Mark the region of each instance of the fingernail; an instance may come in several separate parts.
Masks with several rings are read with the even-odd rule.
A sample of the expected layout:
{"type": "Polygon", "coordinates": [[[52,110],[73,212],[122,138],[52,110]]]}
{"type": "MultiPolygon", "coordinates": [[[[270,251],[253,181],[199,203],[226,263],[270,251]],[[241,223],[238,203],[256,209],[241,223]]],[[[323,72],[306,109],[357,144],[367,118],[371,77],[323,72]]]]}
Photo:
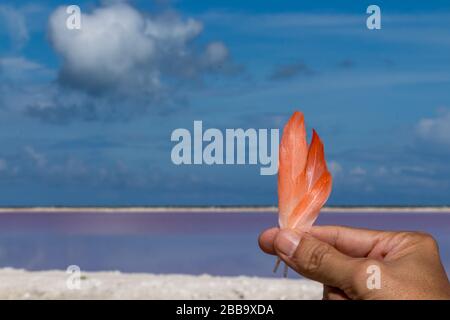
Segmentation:
{"type": "Polygon", "coordinates": [[[277,237],[276,242],[278,250],[285,255],[289,257],[291,257],[294,253],[300,242],[300,236],[297,232],[290,230],[286,229],[281,231],[280,232],[277,237]]]}

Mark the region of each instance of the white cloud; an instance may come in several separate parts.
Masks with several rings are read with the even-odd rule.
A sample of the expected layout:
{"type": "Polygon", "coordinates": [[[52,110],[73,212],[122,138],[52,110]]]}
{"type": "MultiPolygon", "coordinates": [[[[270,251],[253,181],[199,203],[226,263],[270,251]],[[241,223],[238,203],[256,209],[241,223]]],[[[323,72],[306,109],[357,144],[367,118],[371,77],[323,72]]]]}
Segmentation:
{"type": "Polygon", "coordinates": [[[229,26],[238,28],[243,27],[246,32],[261,32],[261,29],[267,30],[267,28],[274,29],[279,29],[284,28],[292,30],[292,28],[332,28],[350,26],[356,26],[361,23],[361,16],[356,14],[327,14],[305,13],[298,12],[286,13],[252,14],[230,12],[218,11],[211,11],[202,15],[202,19],[211,23],[222,24],[229,26]]]}
{"type": "Polygon", "coordinates": [[[51,43],[57,52],[62,56],[64,63],[60,75],[60,80],[65,84],[75,88],[91,92],[100,92],[106,90],[132,91],[136,89],[144,92],[149,95],[157,95],[164,87],[164,79],[169,76],[175,80],[186,76],[194,77],[208,70],[213,66],[224,63],[228,56],[228,49],[221,42],[214,42],[207,45],[203,53],[197,51],[189,44],[202,33],[203,26],[200,22],[190,18],[184,19],[172,12],[153,16],[147,16],[126,4],[116,4],[99,8],[90,13],[82,13],[81,30],[70,30],[66,28],[67,15],[63,6],[59,8],[50,16],[49,25],[51,43]]]}
{"type": "Polygon", "coordinates": [[[329,162],[328,166],[330,173],[331,171],[332,176],[336,177],[337,176],[343,173],[343,167],[336,161],[333,160],[329,162]]]}
{"type": "Polygon", "coordinates": [[[158,175],[153,172],[146,174],[130,170],[124,162],[120,161],[109,161],[101,165],[87,161],[72,155],[66,154],[56,154],[46,153],[39,150],[32,146],[26,146],[21,152],[19,157],[13,160],[0,158],[0,174],[10,178],[21,179],[32,176],[35,182],[40,182],[46,185],[57,184],[91,186],[103,186],[112,187],[116,186],[141,187],[147,187],[152,186],[158,175]],[[11,166],[14,161],[15,166],[11,166]]]}
{"type": "Polygon", "coordinates": [[[350,174],[356,176],[365,176],[367,172],[365,169],[360,166],[357,166],[352,169],[351,168],[350,174]]]}
{"type": "Polygon", "coordinates": [[[213,42],[209,44],[206,48],[205,53],[205,57],[204,61],[206,66],[214,66],[218,65],[222,63],[228,59],[229,53],[228,48],[221,42],[216,41],[218,42],[213,42]]]}
{"type": "Polygon", "coordinates": [[[66,26],[67,14],[64,7],[57,8],[51,15],[48,22],[49,38],[54,49],[62,57],[62,65],[58,73],[57,81],[47,85],[38,87],[27,95],[29,103],[19,101],[15,105],[25,105],[22,109],[30,116],[46,122],[61,124],[74,120],[91,121],[115,121],[126,120],[152,110],[157,113],[174,110],[187,103],[186,93],[200,83],[210,74],[225,74],[232,75],[241,70],[231,60],[228,48],[220,41],[214,41],[201,44],[194,42],[204,30],[200,22],[191,18],[183,18],[173,11],[151,15],[138,11],[126,3],[114,3],[97,8],[90,12],[82,12],[81,30],[69,30],[66,26]]]}
{"type": "MultiPolygon", "coordinates": [[[[300,12],[272,13],[250,13],[223,11],[209,11],[200,16],[205,23],[220,25],[237,32],[248,34],[262,34],[294,39],[320,36],[345,36],[363,38],[367,36],[367,29],[361,28],[361,24],[365,25],[366,15],[357,13],[352,14],[328,13],[300,12]]],[[[375,41],[385,41],[433,45],[448,46],[450,14],[446,13],[433,13],[395,14],[383,13],[383,21],[394,27],[389,32],[380,34],[375,41]],[[405,30],[411,32],[414,36],[405,36],[405,30]]]]}
{"type": "Polygon", "coordinates": [[[432,118],[425,118],[420,120],[416,127],[416,131],[418,136],[423,140],[430,143],[435,144],[446,145],[446,146],[450,145],[450,110],[446,109],[441,109],[436,117],[432,118]]]}
{"type": "Polygon", "coordinates": [[[377,168],[376,173],[377,176],[384,176],[388,174],[389,174],[389,170],[384,166],[381,166],[377,168]]]}
{"type": "Polygon", "coordinates": [[[37,167],[42,168],[46,166],[47,162],[46,156],[44,154],[40,153],[30,146],[26,146],[28,147],[25,147],[25,152],[28,157],[35,163],[37,167]]]}
{"type": "Polygon", "coordinates": [[[7,164],[6,160],[5,160],[1,158],[0,159],[0,172],[5,171],[7,168],[7,164]]]}
{"type": "Polygon", "coordinates": [[[0,79],[3,78],[14,81],[23,80],[30,80],[34,78],[38,78],[42,76],[51,76],[52,72],[43,66],[35,62],[19,56],[13,56],[7,57],[0,58],[0,79]]]}
{"type": "Polygon", "coordinates": [[[9,69],[30,70],[35,70],[40,68],[42,67],[38,64],[22,57],[6,57],[4,58],[0,58],[0,66],[3,68],[9,69]]]}

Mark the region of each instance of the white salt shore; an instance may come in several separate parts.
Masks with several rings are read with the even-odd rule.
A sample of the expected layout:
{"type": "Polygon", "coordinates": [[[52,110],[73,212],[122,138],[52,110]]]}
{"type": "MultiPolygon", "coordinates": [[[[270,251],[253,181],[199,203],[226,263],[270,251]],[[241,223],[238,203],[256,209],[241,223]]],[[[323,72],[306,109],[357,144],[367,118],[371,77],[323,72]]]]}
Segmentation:
{"type": "Polygon", "coordinates": [[[8,268],[0,269],[0,299],[253,299],[257,300],[272,299],[321,299],[322,286],[316,282],[300,279],[278,279],[241,276],[237,277],[220,277],[205,275],[198,276],[184,275],[129,274],[117,272],[85,272],[81,273],[80,289],[69,289],[67,285],[68,274],[64,271],[28,271],[8,268]]]}

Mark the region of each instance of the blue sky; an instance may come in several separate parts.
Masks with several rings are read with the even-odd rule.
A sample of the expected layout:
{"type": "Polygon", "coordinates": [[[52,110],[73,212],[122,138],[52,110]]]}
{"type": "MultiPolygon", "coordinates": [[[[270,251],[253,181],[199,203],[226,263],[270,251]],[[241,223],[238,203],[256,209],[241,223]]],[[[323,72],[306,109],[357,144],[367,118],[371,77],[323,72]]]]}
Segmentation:
{"type": "Polygon", "coordinates": [[[305,112],[308,129],[316,128],[325,143],[327,159],[333,172],[334,186],[329,205],[441,205],[450,203],[450,3],[446,1],[379,1],[375,3],[364,1],[159,1],[76,1],[82,11],[83,36],[73,37],[64,25],[65,14],[60,1],[1,1],[0,13],[0,205],[276,205],[276,176],[259,176],[259,166],[175,166],[170,159],[172,131],[178,127],[192,130],[193,120],[202,120],[205,128],[280,128],[295,109],[305,112]],[[382,30],[366,29],[366,9],[369,4],[380,5],[382,17],[382,30]]]}

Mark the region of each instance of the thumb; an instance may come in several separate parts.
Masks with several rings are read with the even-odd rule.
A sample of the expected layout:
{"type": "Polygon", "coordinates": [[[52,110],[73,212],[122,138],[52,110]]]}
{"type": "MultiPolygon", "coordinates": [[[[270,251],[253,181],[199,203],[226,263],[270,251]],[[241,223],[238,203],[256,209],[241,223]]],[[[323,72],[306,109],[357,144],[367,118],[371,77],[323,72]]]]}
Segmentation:
{"type": "Polygon", "coordinates": [[[306,233],[299,233],[293,230],[285,229],[279,232],[274,241],[274,247],[277,254],[287,265],[302,275],[313,280],[320,282],[326,285],[335,287],[344,290],[350,288],[353,281],[355,272],[358,268],[360,264],[360,259],[356,259],[343,254],[330,245],[317,239],[306,233]]]}

